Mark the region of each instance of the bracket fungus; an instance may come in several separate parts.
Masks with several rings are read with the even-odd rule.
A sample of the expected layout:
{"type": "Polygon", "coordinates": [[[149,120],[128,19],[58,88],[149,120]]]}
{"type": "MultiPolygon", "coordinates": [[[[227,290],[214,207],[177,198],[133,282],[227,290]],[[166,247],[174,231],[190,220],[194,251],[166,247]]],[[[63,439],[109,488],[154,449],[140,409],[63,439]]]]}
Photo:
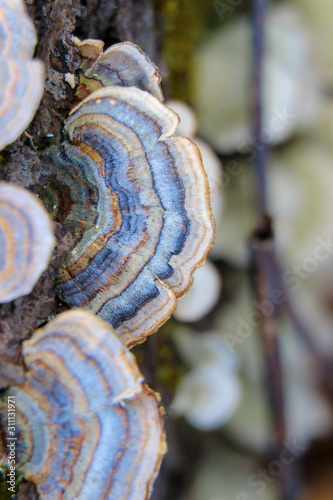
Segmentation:
{"type": "MultiPolygon", "coordinates": [[[[199,150],[191,140],[183,137],[170,138],[179,122],[178,116],[153,95],[139,88],[114,85],[94,91],[72,110],[64,126],[70,140],[63,143],[54,155],[55,174],[62,187],[55,195],[59,206],[57,217],[74,236],[76,245],[73,251],[64,261],[56,283],[59,296],[71,306],[87,308],[100,315],[111,323],[124,343],[129,347],[143,341],[150,334],[157,330],[170,316],[176,305],[176,298],[184,294],[192,283],[193,273],[204,261],[212,245],[214,233],[214,223],[210,208],[209,189],[199,150]]],[[[129,43],[116,46],[116,53],[124,51],[125,55],[137,51],[141,64],[133,66],[145,75],[154,71],[145,67],[152,64],[139,49],[129,43]]],[[[134,79],[140,80],[137,73],[134,79]]]]}
{"type": "Polygon", "coordinates": [[[111,86],[131,87],[135,87],[150,93],[163,103],[163,96],[160,84],[161,80],[158,69],[140,48],[129,42],[125,42],[113,45],[103,53],[102,51],[104,43],[98,40],[87,40],[81,41],[77,38],[73,36],[73,41],[81,53],[82,61],[79,73],[79,85],[76,94],[77,98],[81,100],[99,88],[111,86]]]}
{"type": "Polygon", "coordinates": [[[33,24],[26,12],[24,2],[20,0],[0,0],[0,150],[12,142],[24,131],[31,121],[38,107],[44,88],[44,68],[41,62],[32,58],[36,41],[36,36],[33,24]]]}
{"type": "MultiPolygon", "coordinates": [[[[16,406],[16,431],[18,438],[16,442],[17,466],[28,480],[36,484],[39,498],[50,500],[85,500],[92,497],[97,500],[144,500],[148,499],[166,447],[158,396],[144,384],[133,355],[124,347],[108,324],[87,311],[77,310],[63,313],[46,326],[36,331],[30,340],[23,342],[24,361],[28,369],[25,382],[21,385],[8,389],[3,398],[0,414],[5,421],[7,413],[7,396],[15,396],[16,406]]],[[[0,456],[7,450],[4,435],[0,447],[0,456]]]]}
{"type": "Polygon", "coordinates": [[[8,302],[29,293],[48,264],[55,242],[53,234],[52,222],[45,208],[37,198],[27,190],[1,181],[0,186],[0,303],[8,302]]]}

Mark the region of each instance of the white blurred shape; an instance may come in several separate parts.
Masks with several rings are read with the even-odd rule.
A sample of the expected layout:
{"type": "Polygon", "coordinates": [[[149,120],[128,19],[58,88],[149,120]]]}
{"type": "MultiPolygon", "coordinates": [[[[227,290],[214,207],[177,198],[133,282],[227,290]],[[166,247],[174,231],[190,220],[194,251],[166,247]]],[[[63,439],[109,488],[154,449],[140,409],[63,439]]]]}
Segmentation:
{"type": "Polygon", "coordinates": [[[182,379],[177,389],[171,408],[177,415],[184,415],[191,425],[202,430],[212,430],[217,428],[224,424],[231,416],[235,410],[240,400],[240,388],[239,383],[233,372],[229,372],[224,368],[216,363],[204,364],[199,366],[185,375],[182,379]]]}
{"type": "MultiPolygon", "coordinates": [[[[242,18],[217,31],[197,52],[195,68],[195,93],[194,100],[199,122],[199,134],[218,151],[226,153],[236,152],[250,152],[254,141],[251,132],[251,87],[252,83],[251,72],[251,31],[250,22],[242,18]]],[[[264,130],[262,139],[266,142],[275,145],[285,141],[297,131],[304,130],[314,122],[319,114],[321,101],[319,79],[311,57],[308,29],[304,26],[301,12],[287,4],[282,4],[271,8],[268,14],[266,52],[264,71],[264,130]]]]}
{"type": "Polygon", "coordinates": [[[213,430],[223,425],[231,416],[237,407],[241,397],[240,385],[237,375],[237,360],[227,347],[220,334],[212,331],[199,334],[185,329],[176,332],[173,337],[179,352],[185,360],[193,369],[182,378],[179,384],[170,410],[176,415],[183,415],[194,427],[204,430],[213,430]]]}
{"type": "Polygon", "coordinates": [[[179,298],[177,308],[173,314],[177,320],[185,322],[194,322],[199,320],[205,316],[214,307],[218,300],[222,285],[222,280],[219,273],[214,264],[207,260],[203,266],[197,269],[194,275],[194,281],[190,289],[183,297],[179,298]]]}
{"type": "Polygon", "coordinates": [[[183,136],[193,138],[197,130],[197,119],[195,114],[193,110],[185,103],[181,101],[177,100],[169,100],[164,104],[178,114],[180,121],[178,126],[174,135],[179,136],[183,136]]]}

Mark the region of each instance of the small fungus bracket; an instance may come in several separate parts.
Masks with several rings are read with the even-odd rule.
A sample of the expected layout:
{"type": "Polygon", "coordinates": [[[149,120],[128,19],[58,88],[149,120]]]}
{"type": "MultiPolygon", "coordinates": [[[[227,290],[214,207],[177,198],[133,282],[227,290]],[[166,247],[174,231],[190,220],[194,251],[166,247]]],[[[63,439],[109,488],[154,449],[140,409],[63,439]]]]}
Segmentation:
{"type": "Polygon", "coordinates": [[[79,50],[82,60],[79,72],[79,83],[76,95],[76,103],[82,100],[94,91],[104,87],[114,86],[129,87],[135,87],[148,92],[162,102],[164,99],[161,88],[161,78],[158,69],[141,49],[135,45],[129,42],[125,42],[118,44],[112,46],[104,52],[102,52],[104,42],[90,39],[82,41],[73,36],[73,42],[79,50]]]}

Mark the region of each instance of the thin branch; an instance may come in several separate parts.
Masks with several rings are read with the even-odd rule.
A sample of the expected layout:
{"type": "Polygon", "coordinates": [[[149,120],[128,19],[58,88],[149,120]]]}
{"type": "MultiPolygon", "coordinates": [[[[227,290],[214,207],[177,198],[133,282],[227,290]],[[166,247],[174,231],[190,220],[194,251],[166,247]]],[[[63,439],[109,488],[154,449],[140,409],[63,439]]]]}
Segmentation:
{"type": "Polygon", "coordinates": [[[263,69],[265,41],[265,23],[268,4],[268,0],[254,0],[253,17],[253,80],[254,84],[253,91],[253,100],[254,104],[253,111],[253,131],[255,143],[256,154],[254,164],[257,185],[258,205],[259,214],[264,215],[267,211],[267,195],[266,180],[267,146],[263,141],[262,135],[264,110],[263,97],[263,69]]]}
{"type": "MultiPolygon", "coordinates": [[[[267,191],[266,180],[267,146],[262,143],[263,107],[263,68],[265,37],[265,23],[268,0],[254,0],[253,25],[253,71],[254,93],[253,126],[256,149],[256,155],[254,161],[254,170],[256,181],[258,204],[258,225],[253,235],[252,244],[255,272],[255,286],[258,303],[261,303],[269,298],[276,285],[272,281],[272,266],[275,262],[274,237],[271,221],[267,214],[267,191]]],[[[272,412],[275,443],[277,447],[281,447],[286,435],[284,412],[282,373],[277,331],[276,310],[273,315],[267,316],[261,314],[262,319],[260,328],[266,364],[268,388],[272,412]]]]}
{"type": "MultiPolygon", "coordinates": [[[[275,260],[275,245],[271,219],[268,215],[267,202],[267,190],[266,173],[268,153],[268,148],[263,139],[262,133],[263,127],[264,105],[263,95],[264,91],[263,76],[263,70],[265,46],[265,24],[268,4],[268,0],[254,0],[253,19],[253,76],[254,90],[253,129],[256,153],[254,161],[254,171],[256,183],[258,206],[258,225],[252,236],[252,247],[255,272],[255,287],[258,304],[263,303],[271,297],[273,292],[276,288],[275,260]]],[[[274,447],[273,456],[277,459],[284,446],[287,434],[285,414],[283,374],[278,334],[278,311],[275,307],[272,315],[265,315],[258,311],[261,317],[260,330],[265,360],[267,386],[272,416],[273,432],[274,447]]],[[[295,494],[291,467],[285,467],[280,477],[281,493],[281,500],[291,500],[295,494]]],[[[298,467],[294,462],[293,467],[298,467]]]]}
{"type": "MultiPolygon", "coordinates": [[[[272,416],[275,444],[278,450],[281,449],[286,438],[286,431],[284,398],[283,377],[280,350],[278,339],[278,331],[276,311],[269,315],[261,314],[261,319],[260,330],[266,364],[266,378],[272,416]]],[[[274,258],[274,239],[268,236],[266,240],[255,236],[252,242],[252,247],[254,259],[256,292],[257,300],[258,304],[263,304],[270,300],[272,292],[275,288],[273,283],[272,262],[274,258]]]]}

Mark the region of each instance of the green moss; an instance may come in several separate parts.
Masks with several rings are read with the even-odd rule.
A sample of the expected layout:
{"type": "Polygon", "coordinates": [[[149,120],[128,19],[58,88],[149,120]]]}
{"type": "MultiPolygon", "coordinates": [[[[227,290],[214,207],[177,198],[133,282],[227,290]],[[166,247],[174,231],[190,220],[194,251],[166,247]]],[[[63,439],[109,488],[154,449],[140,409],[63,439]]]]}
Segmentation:
{"type": "Polygon", "coordinates": [[[143,343],[135,347],[133,351],[141,371],[145,374],[147,373],[147,363],[149,366],[149,385],[156,388],[162,388],[172,396],[181,378],[187,370],[177,353],[171,337],[171,330],[174,329],[176,324],[173,319],[171,319],[143,343]]]}
{"type": "Polygon", "coordinates": [[[59,200],[54,189],[53,190],[52,182],[48,182],[37,192],[38,196],[41,200],[47,209],[52,220],[56,220],[57,215],[59,211],[59,200]]]}
{"type": "Polygon", "coordinates": [[[166,0],[154,0],[155,7],[158,13],[162,17],[164,24],[164,31],[162,55],[168,70],[168,90],[171,97],[189,102],[191,101],[192,89],[193,55],[199,40],[203,34],[205,26],[205,21],[208,11],[212,8],[209,1],[201,0],[166,0]]]}
{"type": "Polygon", "coordinates": [[[14,495],[11,491],[8,491],[8,486],[7,479],[8,468],[4,466],[0,466],[0,499],[3,500],[13,500],[16,496],[19,490],[19,486],[22,481],[24,477],[22,473],[16,470],[15,493],[14,495]]]}

